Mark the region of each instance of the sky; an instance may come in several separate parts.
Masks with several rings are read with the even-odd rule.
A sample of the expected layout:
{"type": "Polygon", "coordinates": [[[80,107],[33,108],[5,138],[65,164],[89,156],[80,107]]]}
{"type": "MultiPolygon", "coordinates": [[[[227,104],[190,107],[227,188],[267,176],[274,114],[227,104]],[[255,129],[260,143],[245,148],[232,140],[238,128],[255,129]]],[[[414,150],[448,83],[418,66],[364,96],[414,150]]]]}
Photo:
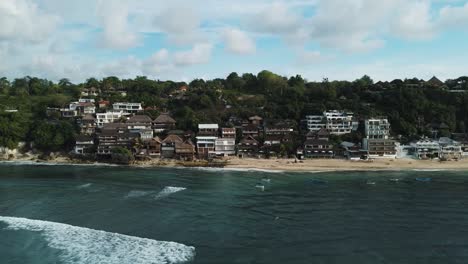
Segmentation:
{"type": "Polygon", "coordinates": [[[436,76],[443,80],[468,75],[468,0],[286,0],[282,1],[256,0],[67,0],[0,0],[0,76],[16,78],[28,75],[55,80],[66,78],[79,83],[91,77],[102,78],[108,76],[127,78],[142,76],[162,80],[189,81],[196,78],[225,78],[231,71],[240,73],[268,70],[286,76],[300,74],[309,81],[332,80],[354,80],[366,74],[377,80],[390,80],[416,77],[426,79],[436,76]]]}

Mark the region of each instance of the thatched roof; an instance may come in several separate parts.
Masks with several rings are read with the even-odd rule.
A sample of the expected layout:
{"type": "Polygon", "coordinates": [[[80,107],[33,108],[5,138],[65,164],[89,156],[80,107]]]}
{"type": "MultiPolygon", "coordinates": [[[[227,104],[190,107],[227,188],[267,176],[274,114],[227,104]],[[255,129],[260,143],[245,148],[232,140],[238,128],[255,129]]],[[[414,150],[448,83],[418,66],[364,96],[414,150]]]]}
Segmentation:
{"type": "Polygon", "coordinates": [[[177,122],[167,113],[161,113],[154,121],[154,123],[161,123],[168,124],[166,123],[174,124],[177,122]]]}
{"type": "Polygon", "coordinates": [[[135,115],[131,117],[127,120],[127,123],[152,123],[152,119],[149,116],[145,115],[135,115]]]}
{"type": "Polygon", "coordinates": [[[443,82],[436,77],[435,76],[433,77],[429,80],[426,83],[426,84],[434,86],[443,86],[444,84],[443,82]]]}
{"type": "Polygon", "coordinates": [[[169,135],[161,142],[164,143],[182,143],[183,141],[179,136],[175,135],[169,135]]]}

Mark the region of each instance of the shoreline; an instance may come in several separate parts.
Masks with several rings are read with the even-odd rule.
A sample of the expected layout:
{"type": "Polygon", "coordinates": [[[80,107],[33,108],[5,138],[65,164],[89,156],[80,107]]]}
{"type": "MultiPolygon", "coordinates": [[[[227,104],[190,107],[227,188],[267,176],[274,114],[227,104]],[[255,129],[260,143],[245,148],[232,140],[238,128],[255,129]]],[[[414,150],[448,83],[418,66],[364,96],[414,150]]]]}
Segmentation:
{"type": "Polygon", "coordinates": [[[174,160],[160,160],[138,161],[133,164],[127,165],[123,165],[108,163],[83,161],[61,156],[48,160],[41,160],[36,157],[29,157],[7,160],[0,160],[0,164],[33,165],[52,165],[64,166],[68,165],[83,166],[122,166],[138,168],[188,168],[223,171],[248,171],[271,172],[307,172],[316,173],[320,172],[371,171],[407,171],[411,170],[416,171],[468,171],[468,159],[457,161],[422,160],[408,159],[377,159],[372,162],[334,159],[303,160],[295,162],[294,159],[262,159],[244,158],[246,159],[234,158],[225,160],[217,164],[221,166],[209,166],[214,164],[206,161],[200,161],[186,162],[174,160]]]}

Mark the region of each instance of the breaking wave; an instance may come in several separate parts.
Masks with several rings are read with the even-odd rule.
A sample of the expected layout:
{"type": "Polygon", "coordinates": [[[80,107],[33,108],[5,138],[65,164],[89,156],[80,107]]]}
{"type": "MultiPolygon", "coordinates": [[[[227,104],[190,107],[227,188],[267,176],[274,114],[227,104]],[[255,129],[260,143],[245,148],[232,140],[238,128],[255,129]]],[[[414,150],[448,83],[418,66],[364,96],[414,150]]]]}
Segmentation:
{"type": "Polygon", "coordinates": [[[106,264],[129,263],[137,264],[142,263],[167,264],[188,262],[194,258],[196,248],[173,242],[166,242],[114,233],[73,226],[65,224],[22,218],[0,216],[0,221],[8,224],[7,229],[14,230],[25,230],[37,232],[41,232],[51,248],[57,249],[63,252],[60,256],[61,260],[67,263],[95,263],[106,264]]]}
{"type": "Polygon", "coordinates": [[[129,192],[125,197],[126,198],[134,198],[143,197],[154,193],[154,191],[145,191],[137,190],[133,190],[129,192]]]}
{"type": "Polygon", "coordinates": [[[80,185],[75,188],[79,189],[84,189],[88,188],[92,186],[92,183],[85,183],[87,184],[80,185]]]}
{"type": "Polygon", "coordinates": [[[230,172],[228,171],[237,172],[255,172],[274,173],[283,173],[286,171],[282,170],[274,170],[251,168],[222,168],[202,167],[194,167],[196,168],[191,168],[191,169],[207,171],[214,172],[230,172]]]}
{"type": "Polygon", "coordinates": [[[169,186],[167,187],[166,187],[158,193],[156,194],[155,199],[159,199],[164,198],[174,193],[182,191],[187,189],[186,188],[180,187],[173,187],[169,186]]]}

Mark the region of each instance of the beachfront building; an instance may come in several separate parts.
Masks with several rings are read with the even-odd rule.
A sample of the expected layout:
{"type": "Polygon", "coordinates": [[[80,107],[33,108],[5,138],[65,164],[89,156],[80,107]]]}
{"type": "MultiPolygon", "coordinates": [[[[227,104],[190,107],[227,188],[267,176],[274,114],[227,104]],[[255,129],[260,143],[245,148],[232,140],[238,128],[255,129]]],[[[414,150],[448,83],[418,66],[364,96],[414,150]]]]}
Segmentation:
{"type": "Polygon", "coordinates": [[[156,137],[151,139],[144,141],[142,147],[140,148],[136,151],[137,155],[143,158],[146,157],[153,158],[157,158],[161,156],[161,139],[158,137],[156,137]]]}
{"type": "Polygon", "coordinates": [[[168,114],[170,113],[161,113],[153,122],[153,128],[155,133],[161,133],[165,131],[169,131],[174,129],[176,125],[176,121],[168,114]]]}
{"type": "Polygon", "coordinates": [[[175,157],[176,151],[176,145],[184,142],[181,137],[180,137],[176,135],[169,135],[162,141],[161,150],[161,157],[171,159],[175,157]]]}
{"type": "Polygon", "coordinates": [[[464,158],[468,157],[468,134],[462,133],[455,133],[453,134],[452,135],[453,139],[455,140],[460,144],[462,152],[462,157],[464,158]]]}
{"type": "Polygon", "coordinates": [[[197,151],[198,157],[202,159],[207,158],[211,155],[215,154],[216,147],[216,142],[218,138],[218,131],[219,127],[218,124],[198,124],[199,131],[196,137],[197,151]]]}
{"type": "Polygon", "coordinates": [[[78,135],[75,142],[75,145],[73,153],[77,155],[80,155],[93,154],[94,145],[94,141],[92,137],[85,135],[78,135]]]}
{"type": "Polygon", "coordinates": [[[319,139],[309,139],[304,142],[304,145],[302,151],[303,157],[306,158],[329,159],[334,157],[334,145],[327,140],[319,139]]]}
{"type": "Polygon", "coordinates": [[[175,150],[175,156],[177,159],[184,160],[193,160],[195,157],[196,150],[195,145],[190,139],[188,139],[183,142],[176,143],[175,150]]]}
{"type": "Polygon", "coordinates": [[[128,129],[126,124],[122,123],[106,123],[102,128],[98,136],[98,143],[97,154],[105,156],[111,155],[113,149],[119,147],[128,148],[126,149],[131,149],[133,144],[135,140],[140,135],[133,133],[131,133],[128,129]]]}
{"type": "Polygon", "coordinates": [[[221,138],[217,138],[215,142],[215,152],[217,156],[234,156],[236,151],[235,152],[236,144],[236,129],[234,128],[222,128],[221,131],[221,138]]]}
{"type": "Polygon", "coordinates": [[[105,113],[97,113],[96,116],[96,123],[98,128],[101,128],[106,124],[112,123],[116,121],[121,119],[124,115],[124,112],[122,111],[109,111],[105,113]]]}
{"type": "Polygon", "coordinates": [[[458,160],[462,158],[463,156],[462,145],[458,142],[454,140],[447,137],[443,137],[439,139],[440,150],[439,157],[442,160],[458,160]]]}
{"type": "Polygon", "coordinates": [[[364,150],[367,150],[370,158],[378,158],[382,157],[387,158],[396,158],[397,152],[396,145],[396,141],[390,138],[390,124],[387,118],[373,118],[365,120],[365,137],[362,145],[364,150]]]}
{"type": "Polygon", "coordinates": [[[259,148],[259,143],[254,137],[250,136],[246,136],[242,138],[238,144],[237,148],[238,150],[238,154],[241,156],[253,156],[258,154],[259,148]]]}
{"type": "Polygon", "coordinates": [[[415,157],[419,159],[430,159],[439,158],[440,148],[440,146],[439,141],[434,140],[425,138],[414,143],[412,143],[412,146],[414,146],[415,152],[415,157]]]}
{"type": "Polygon", "coordinates": [[[121,102],[120,102],[117,102],[113,104],[113,109],[116,111],[122,111],[125,113],[133,113],[135,114],[139,112],[143,111],[142,104],[140,103],[121,102]]]}

